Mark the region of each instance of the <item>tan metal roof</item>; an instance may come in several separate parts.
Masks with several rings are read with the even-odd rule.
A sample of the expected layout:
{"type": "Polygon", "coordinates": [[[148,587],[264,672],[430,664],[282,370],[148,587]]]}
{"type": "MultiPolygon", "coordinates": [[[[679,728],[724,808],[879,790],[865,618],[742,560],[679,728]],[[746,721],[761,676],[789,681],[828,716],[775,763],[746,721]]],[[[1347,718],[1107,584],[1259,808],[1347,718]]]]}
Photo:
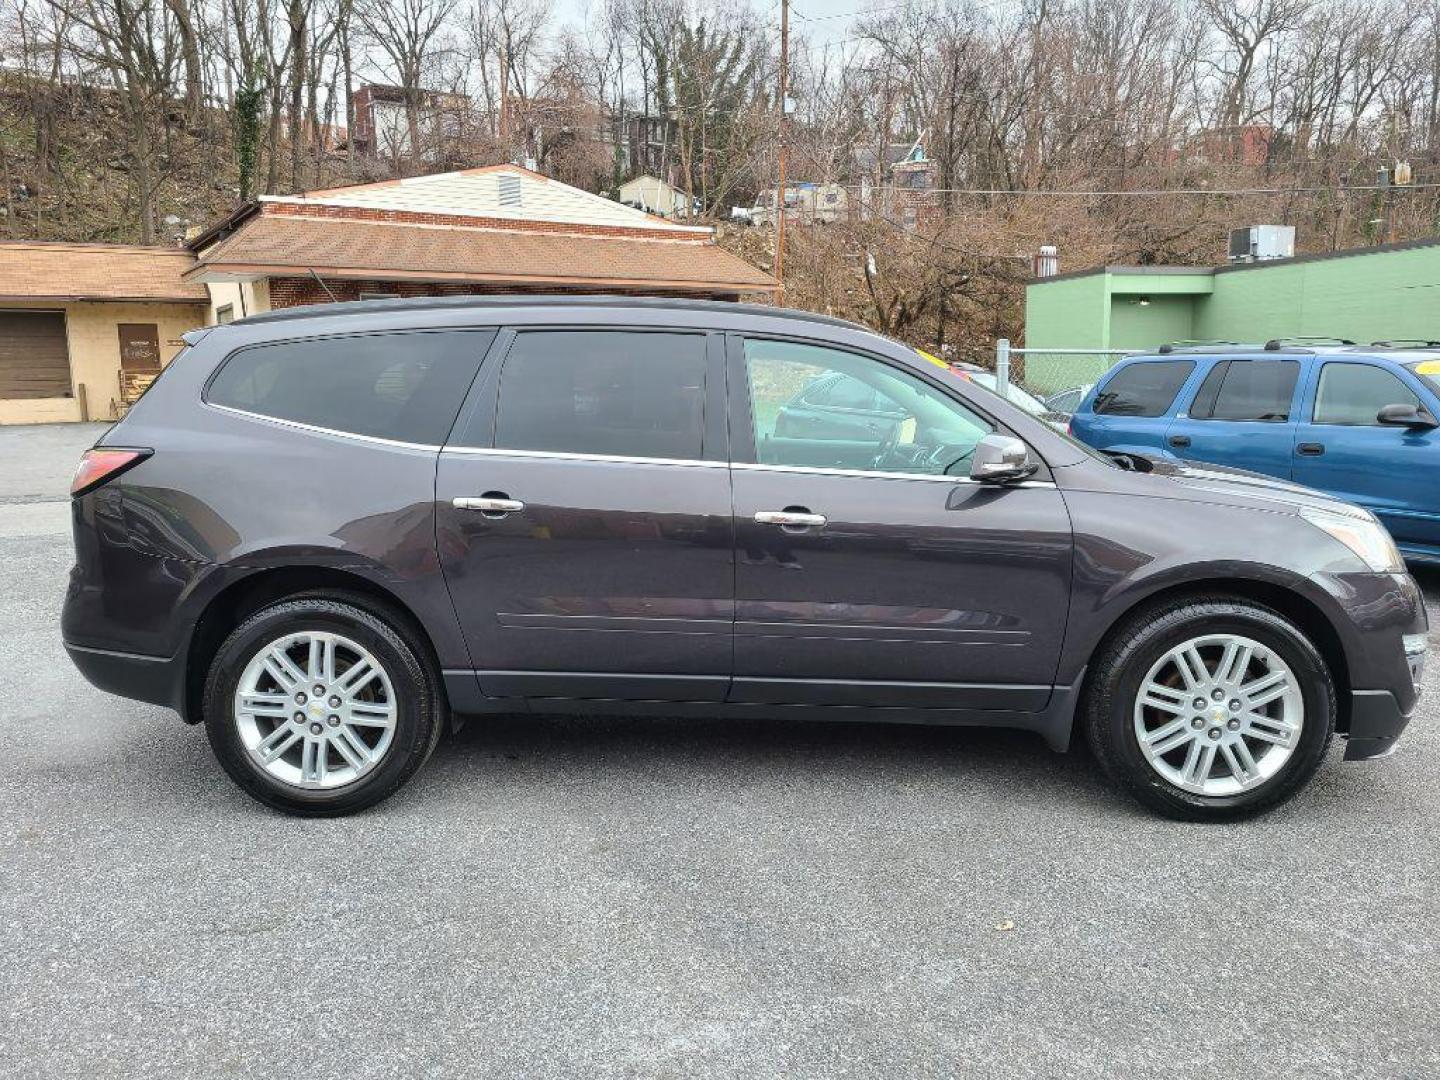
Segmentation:
{"type": "Polygon", "coordinates": [[[187,249],[80,243],[0,241],[0,300],[85,301],[134,301],[208,303],[208,290],[198,281],[184,279],[183,275],[195,265],[196,259],[187,249]]]}
{"type": "Polygon", "coordinates": [[[206,251],[189,278],[194,281],[220,280],[313,271],[329,277],[587,286],[646,287],[703,291],[761,292],[775,289],[775,279],[707,240],[649,240],[550,232],[434,226],[261,214],[242,225],[233,235],[206,251]]]}

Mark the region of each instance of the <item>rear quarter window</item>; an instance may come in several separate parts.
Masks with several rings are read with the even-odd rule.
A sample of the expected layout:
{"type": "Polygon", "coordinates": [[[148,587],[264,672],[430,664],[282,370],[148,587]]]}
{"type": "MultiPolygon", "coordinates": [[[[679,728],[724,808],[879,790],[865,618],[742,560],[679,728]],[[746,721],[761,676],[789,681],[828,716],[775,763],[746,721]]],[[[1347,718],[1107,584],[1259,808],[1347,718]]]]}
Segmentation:
{"type": "Polygon", "coordinates": [[[393,333],[282,342],[244,347],[230,356],[212,379],[205,396],[210,404],[331,430],[403,442],[437,446],[444,443],[494,332],[459,330],[393,333]]]}
{"type": "Polygon", "coordinates": [[[1194,370],[1194,362],[1188,360],[1136,362],[1117,371],[1101,388],[1094,401],[1093,410],[1095,414],[1144,417],[1159,417],[1168,411],[1179,391],[1194,370]]]}

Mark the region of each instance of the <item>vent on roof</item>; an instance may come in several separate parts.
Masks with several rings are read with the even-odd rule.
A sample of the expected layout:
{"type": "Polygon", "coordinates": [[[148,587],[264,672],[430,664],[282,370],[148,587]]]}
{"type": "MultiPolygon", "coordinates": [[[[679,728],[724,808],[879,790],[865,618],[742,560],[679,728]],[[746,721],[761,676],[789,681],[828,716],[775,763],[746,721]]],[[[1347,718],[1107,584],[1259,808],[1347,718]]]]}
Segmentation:
{"type": "Polygon", "coordinates": [[[499,203],[502,207],[507,206],[519,206],[521,202],[521,178],[514,174],[500,174],[498,178],[499,190],[499,203]]]}

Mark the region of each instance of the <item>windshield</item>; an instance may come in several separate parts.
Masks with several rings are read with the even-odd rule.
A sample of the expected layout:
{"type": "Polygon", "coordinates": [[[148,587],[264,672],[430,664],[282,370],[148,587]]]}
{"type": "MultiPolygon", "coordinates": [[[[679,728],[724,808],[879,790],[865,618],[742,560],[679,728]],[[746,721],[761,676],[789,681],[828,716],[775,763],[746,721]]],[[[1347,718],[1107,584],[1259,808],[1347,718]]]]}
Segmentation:
{"type": "Polygon", "coordinates": [[[1409,364],[1410,369],[1426,383],[1434,391],[1440,394],[1440,359],[1432,359],[1409,364]]]}

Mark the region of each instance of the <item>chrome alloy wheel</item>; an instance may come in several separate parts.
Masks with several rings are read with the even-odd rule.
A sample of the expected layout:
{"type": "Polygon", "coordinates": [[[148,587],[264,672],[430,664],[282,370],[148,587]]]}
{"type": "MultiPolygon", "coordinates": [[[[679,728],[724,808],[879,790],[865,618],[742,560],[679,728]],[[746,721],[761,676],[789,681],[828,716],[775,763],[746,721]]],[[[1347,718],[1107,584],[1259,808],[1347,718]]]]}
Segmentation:
{"type": "Polygon", "coordinates": [[[241,741],[254,762],[273,778],[290,786],[307,789],[331,789],[355,782],[377,767],[391,747],[399,712],[390,677],[376,656],[354,641],[334,632],[309,631],[289,634],[260,647],[242,672],[234,697],[233,716],[241,741]]]}
{"type": "Polygon", "coordinates": [[[1295,751],[1304,722],[1304,699],[1293,671],[1274,650],[1250,638],[1231,634],[1198,636],[1169,650],[1154,664],[1142,682],[1134,706],[1133,723],[1140,750],[1152,768],[1173,786],[1204,796],[1230,796],[1259,786],[1275,775],[1295,751]]]}

